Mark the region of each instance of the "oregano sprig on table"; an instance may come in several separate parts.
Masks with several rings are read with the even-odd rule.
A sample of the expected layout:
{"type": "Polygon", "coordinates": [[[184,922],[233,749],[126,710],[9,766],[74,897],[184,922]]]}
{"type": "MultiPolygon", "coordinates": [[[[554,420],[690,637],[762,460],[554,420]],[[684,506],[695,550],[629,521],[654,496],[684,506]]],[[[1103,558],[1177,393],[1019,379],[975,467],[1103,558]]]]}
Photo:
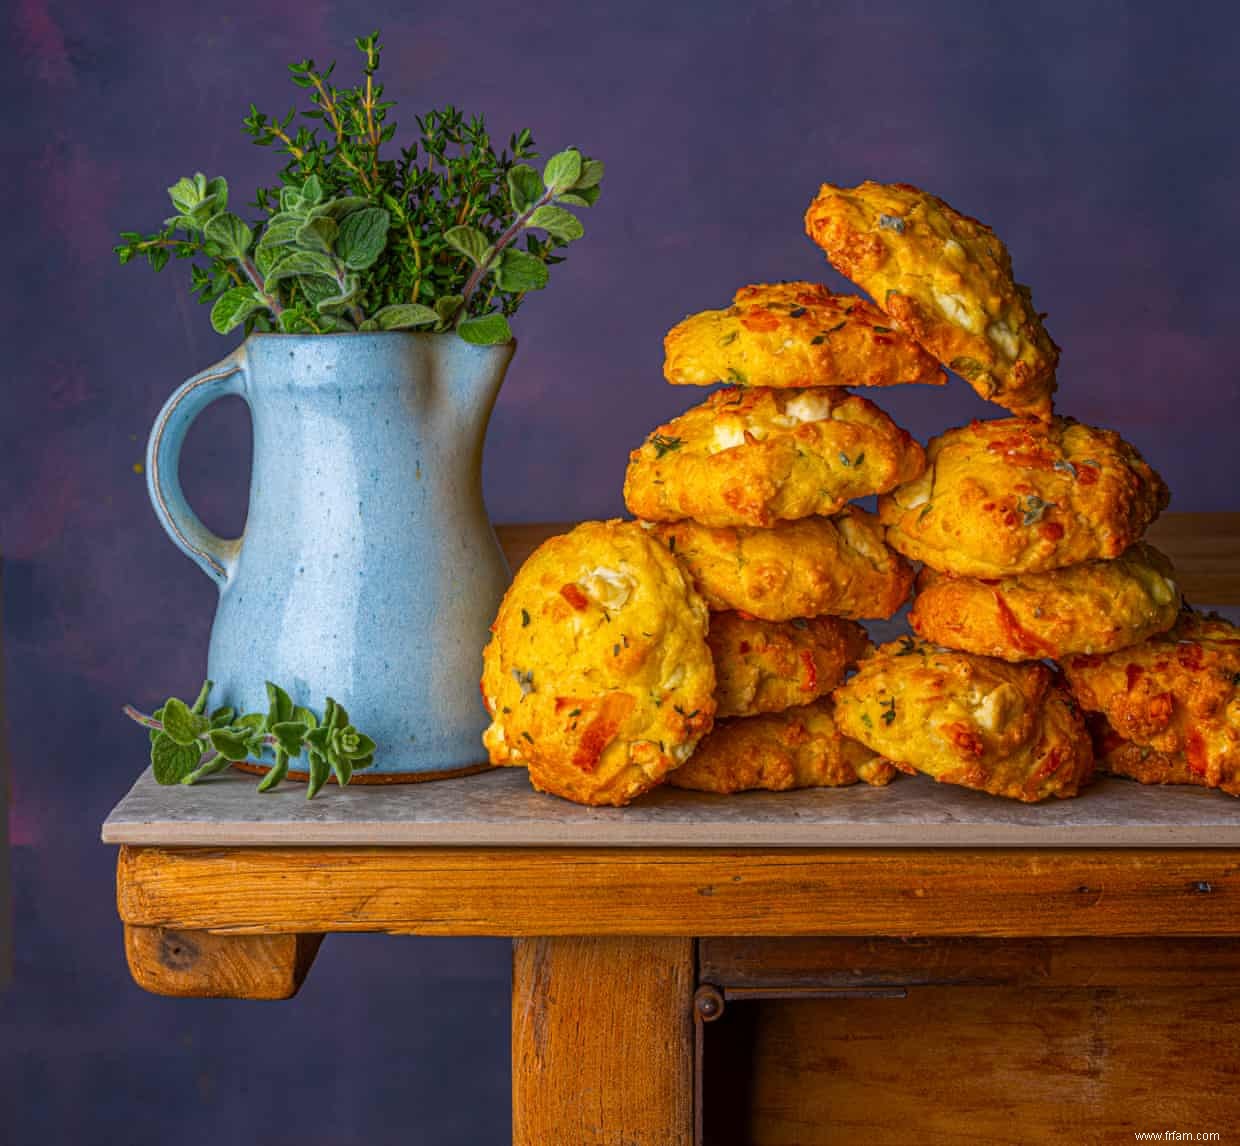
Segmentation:
{"type": "Polygon", "coordinates": [[[496,153],[481,117],[466,118],[452,105],[417,118],[420,139],[391,159],[381,149],[396,134],[382,86],[375,80],[381,50],[376,34],[355,41],[364,58],[362,83],[341,89],[332,82],[335,64],[319,70],[311,59],[289,66],[294,85],[309,92],[310,108],[281,117],[266,115],[252,105],[243,127],[257,145],[275,148],[288,157],[277,186],[258,188],[253,205],[264,216],[252,225],[228,210],[227,181],[198,174],[181,179],[168,191],[176,212],[156,233],[124,232],[116,251],[122,264],[141,257],[158,272],[173,258],[191,260],[191,293],[212,306],[211,323],[220,334],[235,329],[311,333],[413,329],[455,330],[470,343],[495,344],[512,338],[508,321],[528,292],[546,287],[549,267],[562,261],[561,249],[584,234],[581,222],[567,207],[591,207],[599,197],[604,164],[571,147],[552,156],[539,172],[526,161],[538,158],[529,130],[510,136],[508,149],[496,153]]]}
{"type": "Polygon", "coordinates": [[[307,799],[316,795],[332,774],[342,787],[348,784],[354,772],[372,765],[376,743],[351,725],[346,709],[328,696],[321,720],[310,709],[295,705],[285,690],[267,681],[268,712],[237,715],[231,707],[219,707],[208,713],[205,705],[213,683],[206,680],[192,705],[172,696],[149,716],[128,705],[123,712],[150,732],[152,774],[160,785],[193,784],[236,763],[259,757],[266,748],[274,749],[275,763],[258,785],[259,792],[270,791],[287,776],[291,760],[306,753],[308,765],[307,799]]]}

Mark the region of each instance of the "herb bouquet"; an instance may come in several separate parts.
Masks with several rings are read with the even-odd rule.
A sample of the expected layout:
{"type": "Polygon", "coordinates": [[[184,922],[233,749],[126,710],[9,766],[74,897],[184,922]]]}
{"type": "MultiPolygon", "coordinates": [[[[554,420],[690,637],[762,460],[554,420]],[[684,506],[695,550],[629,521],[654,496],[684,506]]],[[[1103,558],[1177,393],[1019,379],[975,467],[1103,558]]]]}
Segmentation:
{"type": "Polygon", "coordinates": [[[175,212],[156,233],[125,232],[115,250],[123,264],[142,257],[158,272],[173,258],[191,260],[192,293],[211,306],[211,323],[221,334],[243,325],[247,332],[321,333],[391,330],[455,330],[470,343],[497,344],[512,338],[508,321],[529,291],[543,289],[565,246],[585,233],[581,222],[568,208],[590,207],[598,198],[604,165],[571,147],[552,156],[538,173],[527,161],[538,158],[530,130],[520,130],[498,154],[480,116],[467,119],[452,105],[416,118],[421,137],[394,157],[383,153],[397,131],[381,84],[376,82],[381,47],[376,34],[355,41],[364,58],[362,82],[343,90],[333,85],[334,64],[321,69],[308,59],[290,66],[292,82],[308,93],[310,107],[278,118],[251,108],[243,127],[259,146],[274,147],[288,158],[275,187],[259,187],[252,205],[260,217],[251,223],[230,211],[228,183],[200,173],[180,180],[168,190],[175,212]]]}

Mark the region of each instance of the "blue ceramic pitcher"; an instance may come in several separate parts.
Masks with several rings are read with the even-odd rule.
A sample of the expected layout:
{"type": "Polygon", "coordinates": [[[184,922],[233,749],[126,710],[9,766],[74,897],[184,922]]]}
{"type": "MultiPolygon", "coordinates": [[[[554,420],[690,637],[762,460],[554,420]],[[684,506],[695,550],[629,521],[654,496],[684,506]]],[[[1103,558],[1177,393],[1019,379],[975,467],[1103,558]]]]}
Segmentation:
{"type": "Polygon", "coordinates": [[[213,705],[228,704],[240,711],[266,711],[265,680],[283,685],[296,703],[320,711],[327,694],[346,706],[355,725],[377,740],[375,764],[355,779],[426,779],[485,767],[481,736],[487,722],[479,691],[481,652],[510,574],[483,505],[480,461],[488,419],[516,344],[476,347],[454,335],[386,332],[308,336],[257,333],[225,360],[187,380],[165,404],[154,424],[147,449],[147,489],[168,536],[218,585],[220,597],[207,658],[213,705]],[[243,397],[252,415],[254,446],[248,515],[242,538],[224,540],[207,529],[184,500],[177,467],[186,431],[206,405],[229,394],[243,397]]]}

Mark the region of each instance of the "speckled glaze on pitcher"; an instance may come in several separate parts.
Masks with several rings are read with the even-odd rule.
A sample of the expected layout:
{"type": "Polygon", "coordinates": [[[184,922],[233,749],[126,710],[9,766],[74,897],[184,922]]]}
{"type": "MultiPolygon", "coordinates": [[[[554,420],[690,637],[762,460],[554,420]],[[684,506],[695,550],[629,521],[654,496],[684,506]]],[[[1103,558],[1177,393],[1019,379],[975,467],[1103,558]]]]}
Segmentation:
{"type": "Polygon", "coordinates": [[[480,464],[487,423],[515,346],[473,347],[454,334],[384,333],[314,336],[253,334],[234,354],[185,382],[166,403],[153,427],[147,450],[147,486],[158,517],[175,544],[218,584],[220,597],[207,658],[213,705],[229,704],[241,711],[266,711],[265,680],[288,688],[295,702],[319,710],[329,693],[346,706],[354,723],[377,741],[375,764],[354,780],[417,780],[481,769],[487,763],[480,739],[487,722],[479,691],[481,652],[510,574],[483,504],[480,464]],[[182,442],[195,417],[211,402],[228,395],[242,396],[252,413],[254,444],[249,509],[242,538],[222,539],[207,529],[184,500],[177,473],[182,442]]]}

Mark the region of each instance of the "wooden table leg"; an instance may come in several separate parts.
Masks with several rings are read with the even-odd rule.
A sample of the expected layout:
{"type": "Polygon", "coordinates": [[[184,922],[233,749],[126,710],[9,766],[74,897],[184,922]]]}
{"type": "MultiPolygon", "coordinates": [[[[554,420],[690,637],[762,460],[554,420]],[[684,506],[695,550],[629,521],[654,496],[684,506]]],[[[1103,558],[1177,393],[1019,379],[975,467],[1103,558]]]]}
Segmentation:
{"type": "Polygon", "coordinates": [[[617,1146],[691,1146],[693,1135],[693,1037],[692,1010],[695,979],[693,940],[684,937],[530,937],[514,941],[512,1031],[514,1146],[617,1146]]]}
{"type": "Polygon", "coordinates": [[[131,973],[137,984],[153,994],[172,996],[272,1000],[290,998],[297,993],[316,955],[323,936],[319,934],[226,934],[125,924],[125,950],[131,973]]]}

